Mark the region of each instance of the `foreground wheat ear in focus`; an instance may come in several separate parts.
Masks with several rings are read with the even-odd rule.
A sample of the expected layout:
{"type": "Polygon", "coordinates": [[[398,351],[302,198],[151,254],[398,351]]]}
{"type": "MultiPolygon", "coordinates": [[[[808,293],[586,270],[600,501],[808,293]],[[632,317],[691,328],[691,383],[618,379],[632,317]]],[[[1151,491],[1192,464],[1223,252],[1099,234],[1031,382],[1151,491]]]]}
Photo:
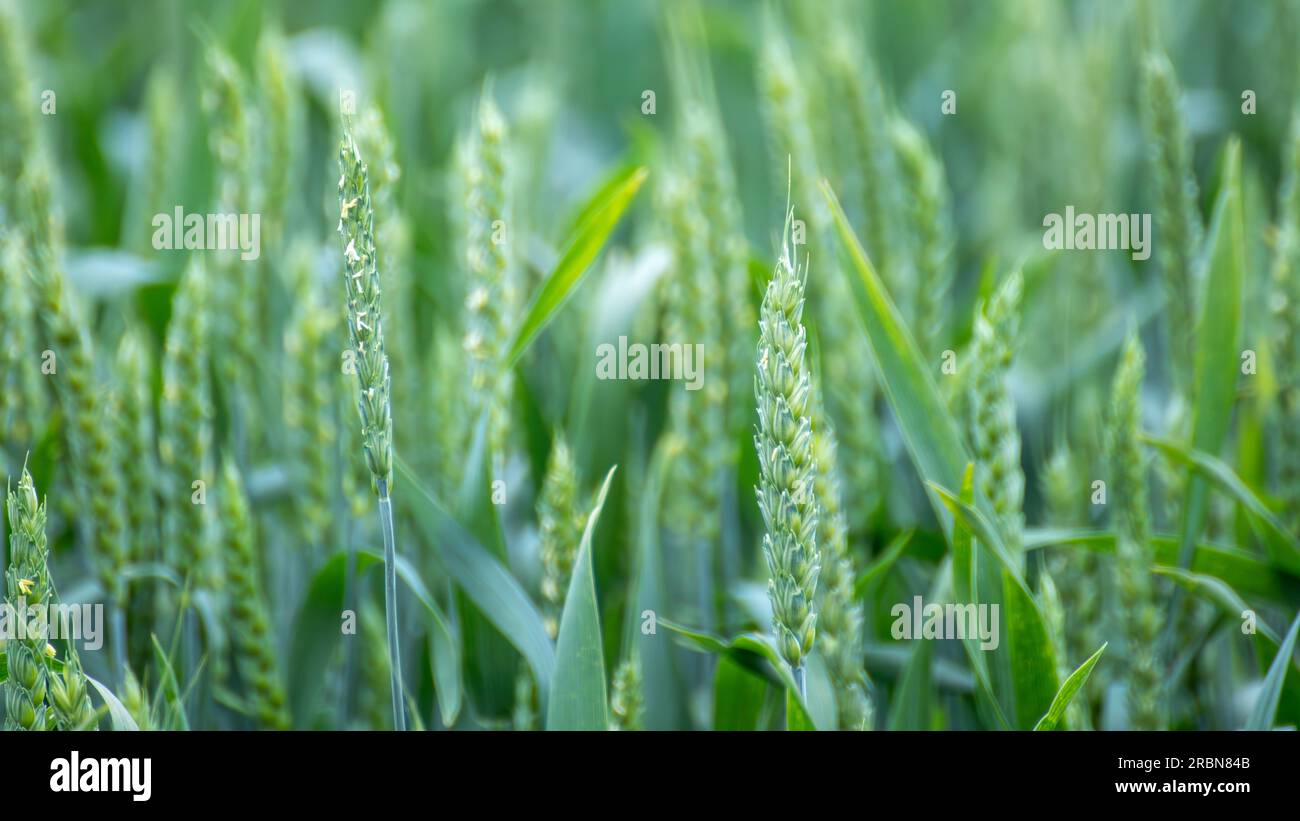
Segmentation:
{"type": "Polygon", "coordinates": [[[1243,7],[1225,29],[1210,0],[976,4],[611,2],[435,4],[385,0],[364,16],[293,0],[260,15],[147,0],[105,19],[71,0],[0,0],[0,464],[5,484],[0,708],[5,729],[838,729],[1274,729],[1300,726],[1300,672],[1294,659],[1300,576],[1300,76],[1290,4],[1243,7]],[[600,359],[621,346],[693,352],[692,379],[633,379],[600,359]],[[73,635],[13,633],[19,609],[88,613],[73,635]],[[1130,217],[1082,241],[1058,215],[1130,217]],[[1231,66],[1203,61],[1231,48],[1231,66]]]}

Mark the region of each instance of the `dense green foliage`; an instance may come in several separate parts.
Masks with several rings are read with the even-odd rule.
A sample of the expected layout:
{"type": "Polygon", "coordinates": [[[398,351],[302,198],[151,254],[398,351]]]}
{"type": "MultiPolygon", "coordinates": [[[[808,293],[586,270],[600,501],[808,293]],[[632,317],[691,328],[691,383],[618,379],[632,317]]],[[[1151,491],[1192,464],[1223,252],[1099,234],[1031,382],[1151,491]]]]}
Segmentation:
{"type": "Polygon", "coordinates": [[[4,598],[104,605],[104,647],[13,638],[0,645],[5,728],[820,729],[1259,729],[1300,725],[1300,670],[1293,656],[1300,597],[1300,72],[1300,4],[1157,0],[859,2],[388,0],[378,3],[0,0],[0,475],[6,476],[4,598]],[[989,634],[947,635],[925,607],[998,614],[989,634]],[[1089,250],[1069,222],[1065,247],[1049,247],[1049,223],[1064,214],[1091,218],[1087,243],[1123,237],[1126,247],[1089,250]]]}

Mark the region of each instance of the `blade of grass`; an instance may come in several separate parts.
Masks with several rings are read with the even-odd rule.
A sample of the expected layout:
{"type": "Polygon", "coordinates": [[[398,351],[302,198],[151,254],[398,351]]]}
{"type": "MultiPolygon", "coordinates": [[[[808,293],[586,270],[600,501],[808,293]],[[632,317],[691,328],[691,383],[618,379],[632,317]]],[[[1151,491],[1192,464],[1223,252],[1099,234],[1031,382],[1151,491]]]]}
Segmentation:
{"type": "Polygon", "coordinates": [[[1045,731],[1055,729],[1075,695],[1085,685],[1095,666],[1109,644],[1104,642],[1099,649],[1067,678],[1056,694],[1048,711],[1038,722],[1034,727],[1034,731],[1045,731]]]}
{"type": "Polygon", "coordinates": [[[1297,613],[1279,650],[1274,658],[1252,712],[1243,729],[1250,730],[1272,730],[1283,688],[1291,662],[1300,628],[1300,613],[1297,613]]]}
{"type": "Polygon", "coordinates": [[[586,209],[578,224],[578,233],[571,237],[561,258],[533,298],[508,350],[505,367],[513,368],[526,350],[572,295],[648,175],[646,167],[628,169],[621,184],[597,191],[595,203],[586,209]]]}
{"type": "Polygon", "coordinates": [[[584,529],[565,601],[558,634],[552,692],[548,705],[546,728],[550,730],[603,730],[608,728],[607,693],[599,614],[592,563],[592,538],[616,470],[613,466],[607,473],[584,529]]]}
{"type": "Polygon", "coordinates": [[[455,520],[433,493],[423,485],[399,454],[394,454],[394,467],[414,493],[409,493],[413,517],[427,539],[435,548],[439,561],[473,603],[527,660],[538,683],[539,694],[544,704],[548,694],[554,663],[554,649],[546,632],[541,615],[527,594],[510,572],[455,520]]]}
{"type": "Polygon", "coordinates": [[[1285,527],[1257,494],[1249,488],[1227,464],[1208,453],[1195,449],[1189,449],[1171,440],[1144,435],[1142,440],[1157,448],[1168,457],[1194,469],[1195,475],[1205,477],[1239,503],[1246,511],[1265,545],[1270,559],[1275,563],[1294,573],[1300,573],[1300,542],[1285,527]]]}
{"type": "MultiPolygon", "coordinates": [[[[1206,241],[1208,267],[1201,315],[1197,323],[1192,418],[1192,448],[1209,454],[1218,454],[1223,447],[1235,398],[1240,350],[1240,320],[1244,272],[1244,227],[1240,171],[1240,144],[1234,137],[1227,145],[1222,185],[1217,199],[1210,233],[1206,241]]],[[[1203,530],[1208,514],[1208,487],[1204,476],[1197,474],[1191,477],[1184,499],[1181,536],[1177,567],[1189,569],[1194,556],[1196,540],[1203,530]]],[[[1164,647],[1172,647],[1182,605],[1182,589],[1177,587],[1168,607],[1170,615],[1161,642],[1164,647]]]]}
{"type": "MultiPolygon", "coordinates": [[[[958,427],[945,405],[917,344],[863,249],[828,182],[823,180],[822,189],[856,276],[846,273],[877,370],[911,458],[922,478],[946,487],[959,487],[963,471],[971,456],[958,427]]],[[[931,502],[947,533],[951,525],[932,493],[931,502]]]]}
{"type": "MultiPolygon", "coordinates": [[[[1230,546],[1201,542],[1196,545],[1191,569],[1195,572],[1209,574],[1220,578],[1244,594],[1254,596],[1266,601],[1290,606],[1300,598],[1300,581],[1258,555],[1230,546]]],[[[1025,550],[1044,548],[1086,549],[1101,553],[1114,553],[1116,536],[1113,531],[1068,529],[1032,529],[1027,531],[1022,546],[1025,550]]],[[[1154,534],[1150,540],[1155,552],[1155,565],[1176,566],[1181,537],[1171,534],[1154,534]]]]}
{"type": "Polygon", "coordinates": [[[1006,631],[1011,668],[1015,726],[1022,729],[1030,729],[1047,710],[1059,686],[1056,670],[1055,650],[1041,612],[1019,571],[1018,566],[1007,553],[994,529],[980,511],[942,486],[929,482],[930,487],[977,540],[989,546],[1001,569],[1006,631]]]}

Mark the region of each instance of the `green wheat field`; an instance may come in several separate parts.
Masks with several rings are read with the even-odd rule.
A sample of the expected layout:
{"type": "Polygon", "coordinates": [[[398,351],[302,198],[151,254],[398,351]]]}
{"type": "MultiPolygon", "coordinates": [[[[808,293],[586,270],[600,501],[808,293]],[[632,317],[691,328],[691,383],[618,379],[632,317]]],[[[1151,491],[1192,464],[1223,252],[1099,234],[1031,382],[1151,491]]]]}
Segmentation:
{"type": "Polygon", "coordinates": [[[1295,729],[1300,719],[1300,168],[1300,2],[927,0],[912,2],[505,1],[259,2],[0,0],[0,473],[6,478],[0,668],[4,729],[990,730],[1295,729]]]}

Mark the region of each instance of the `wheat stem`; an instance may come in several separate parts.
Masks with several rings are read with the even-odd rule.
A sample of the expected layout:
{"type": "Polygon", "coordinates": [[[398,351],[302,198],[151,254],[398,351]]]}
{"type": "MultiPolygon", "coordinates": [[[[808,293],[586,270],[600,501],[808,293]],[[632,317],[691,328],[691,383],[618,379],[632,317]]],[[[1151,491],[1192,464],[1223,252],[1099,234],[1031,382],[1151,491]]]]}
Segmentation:
{"type": "Polygon", "coordinates": [[[404,731],[406,727],[405,709],[401,679],[401,663],[398,633],[395,558],[395,542],[391,502],[388,493],[386,480],[379,480],[379,508],[384,544],[384,561],[385,611],[388,651],[391,669],[390,684],[393,707],[394,730],[404,731]]]}

